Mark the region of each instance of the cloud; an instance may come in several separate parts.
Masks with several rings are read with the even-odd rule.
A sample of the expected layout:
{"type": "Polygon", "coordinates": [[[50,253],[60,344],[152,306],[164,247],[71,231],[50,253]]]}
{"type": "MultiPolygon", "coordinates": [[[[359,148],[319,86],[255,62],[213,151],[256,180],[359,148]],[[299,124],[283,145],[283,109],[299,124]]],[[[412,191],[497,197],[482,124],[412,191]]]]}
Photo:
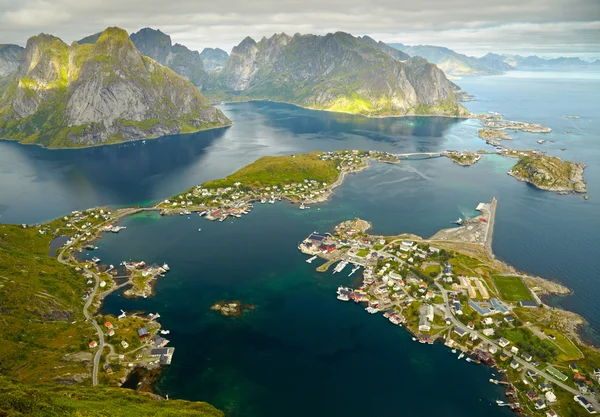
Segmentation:
{"type": "Polygon", "coordinates": [[[131,32],[147,26],[160,29],[172,36],[173,40],[194,49],[201,49],[207,46],[217,46],[228,50],[248,35],[259,39],[277,32],[322,34],[340,30],[357,35],[368,34],[388,42],[395,41],[410,44],[434,44],[448,46],[467,53],[503,52],[588,53],[600,53],[600,0],[570,0],[566,7],[564,0],[505,0],[497,2],[483,2],[479,0],[326,0],[234,0],[224,1],[172,0],[166,3],[162,0],[18,0],[0,0],[0,25],[2,29],[0,42],[24,44],[29,36],[41,32],[52,33],[70,42],[113,25],[121,26],[131,32]]]}

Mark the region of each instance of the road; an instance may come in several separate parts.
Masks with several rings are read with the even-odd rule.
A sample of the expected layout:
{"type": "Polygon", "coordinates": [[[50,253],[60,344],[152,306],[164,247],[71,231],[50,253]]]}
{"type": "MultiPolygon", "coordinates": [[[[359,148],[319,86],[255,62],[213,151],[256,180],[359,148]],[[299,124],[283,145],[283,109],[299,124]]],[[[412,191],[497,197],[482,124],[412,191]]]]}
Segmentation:
{"type": "MultiPolygon", "coordinates": [[[[521,365],[522,368],[531,370],[558,386],[575,395],[582,395],[580,391],[575,389],[555,378],[551,375],[537,368],[530,363],[519,357],[501,348],[498,344],[477,331],[473,330],[470,330],[452,314],[448,301],[448,291],[443,288],[436,279],[435,283],[442,293],[442,296],[444,300],[444,307],[447,317],[449,317],[454,325],[465,329],[469,334],[474,333],[483,341],[484,341],[490,345],[494,346],[500,351],[502,351],[509,355],[512,355],[512,359],[521,365]]],[[[593,396],[588,395],[584,395],[584,397],[593,404],[596,409],[600,409],[600,405],[593,396]]]]}
{"type": "MultiPolygon", "coordinates": [[[[98,370],[101,356],[105,345],[104,338],[104,334],[101,327],[98,324],[91,316],[88,310],[91,305],[98,290],[100,282],[100,278],[94,271],[88,271],[95,278],[95,284],[93,290],[89,295],[83,307],[83,313],[85,317],[94,327],[98,336],[98,349],[95,354],[93,362],[92,381],[93,386],[98,386],[98,370]]],[[[97,229],[105,225],[116,221],[125,216],[144,210],[145,209],[126,209],[117,216],[99,224],[87,231],[89,231],[97,229]]],[[[83,234],[80,238],[75,240],[69,245],[64,247],[57,257],[59,262],[65,265],[74,267],[77,266],[64,259],[65,252],[78,243],[83,234]]]]}

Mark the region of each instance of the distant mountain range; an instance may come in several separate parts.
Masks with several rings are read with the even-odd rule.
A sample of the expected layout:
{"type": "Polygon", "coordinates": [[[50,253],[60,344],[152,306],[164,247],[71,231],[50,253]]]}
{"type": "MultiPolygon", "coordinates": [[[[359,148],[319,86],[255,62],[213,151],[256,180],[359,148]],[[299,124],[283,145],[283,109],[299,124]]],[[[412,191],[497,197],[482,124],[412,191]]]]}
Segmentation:
{"type": "Polygon", "coordinates": [[[420,56],[435,64],[449,76],[458,77],[476,75],[494,75],[501,74],[505,71],[549,68],[576,69],[592,67],[600,67],[600,59],[590,63],[577,58],[563,58],[546,59],[535,56],[524,57],[517,55],[502,55],[489,53],[480,58],[473,57],[458,53],[445,47],[427,45],[409,46],[398,43],[391,43],[389,45],[411,56],[420,56]]]}
{"type": "Polygon", "coordinates": [[[117,28],[108,28],[99,35],[94,35],[95,44],[80,44],[75,42],[70,46],[54,36],[42,34],[29,39],[26,47],[22,52],[12,47],[13,53],[2,53],[1,68],[16,68],[0,81],[0,137],[53,147],[85,146],[154,137],[227,125],[231,122],[218,110],[212,107],[195,86],[179,75],[150,58],[141,55],[124,30],[117,28]]]}

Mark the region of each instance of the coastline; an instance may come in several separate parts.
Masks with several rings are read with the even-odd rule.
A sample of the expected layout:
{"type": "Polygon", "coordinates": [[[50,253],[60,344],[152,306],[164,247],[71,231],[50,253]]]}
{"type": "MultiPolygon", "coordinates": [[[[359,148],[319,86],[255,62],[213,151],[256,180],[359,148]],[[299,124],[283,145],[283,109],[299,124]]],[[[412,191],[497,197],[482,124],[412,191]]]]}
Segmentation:
{"type": "Polygon", "coordinates": [[[37,146],[44,149],[53,150],[73,150],[95,148],[100,148],[104,146],[124,145],[122,144],[141,142],[147,140],[153,140],[178,135],[191,135],[199,132],[232,127],[234,123],[232,121],[231,123],[219,126],[202,128],[191,132],[179,133],[174,133],[169,135],[157,136],[149,136],[149,137],[131,140],[125,140],[117,142],[107,143],[100,143],[93,145],[62,147],[50,147],[42,145],[38,143],[24,143],[19,139],[13,139],[5,138],[0,136],[0,141],[13,142],[25,146],[37,146]]]}

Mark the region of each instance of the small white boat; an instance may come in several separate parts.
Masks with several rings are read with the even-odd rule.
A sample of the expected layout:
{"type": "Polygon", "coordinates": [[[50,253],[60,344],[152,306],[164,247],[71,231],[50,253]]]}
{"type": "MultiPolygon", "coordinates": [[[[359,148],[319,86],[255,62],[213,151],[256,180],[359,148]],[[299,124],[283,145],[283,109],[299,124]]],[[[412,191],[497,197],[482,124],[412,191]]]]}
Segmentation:
{"type": "Polygon", "coordinates": [[[169,264],[164,263],[166,264],[163,264],[162,269],[166,270],[164,271],[169,271],[170,269],[168,265],[169,264]]]}
{"type": "Polygon", "coordinates": [[[164,335],[169,334],[170,332],[170,330],[160,330],[160,333],[164,335]]]}
{"type": "Polygon", "coordinates": [[[465,355],[463,352],[461,352],[458,357],[459,360],[463,358],[465,355]]]}
{"type": "Polygon", "coordinates": [[[306,209],[305,208],[304,203],[302,203],[299,208],[302,210],[306,209]]]}
{"type": "Polygon", "coordinates": [[[318,257],[316,256],[314,256],[306,260],[307,263],[311,263],[313,261],[318,257]]]}
{"type": "Polygon", "coordinates": [[[456,349],[452,349],[451,352],[455,354],[457,351],[456,349]]]}
{"type": "Polygon", "coordinates": [[[412,341],[417,341],[418,339],[416,337],[412,337],[412,341]]]}
{"type": "Polygon", "coordinates": [[[201,228],[199,228],[198,231],[199,233],[201,230],[201,228]]]}

